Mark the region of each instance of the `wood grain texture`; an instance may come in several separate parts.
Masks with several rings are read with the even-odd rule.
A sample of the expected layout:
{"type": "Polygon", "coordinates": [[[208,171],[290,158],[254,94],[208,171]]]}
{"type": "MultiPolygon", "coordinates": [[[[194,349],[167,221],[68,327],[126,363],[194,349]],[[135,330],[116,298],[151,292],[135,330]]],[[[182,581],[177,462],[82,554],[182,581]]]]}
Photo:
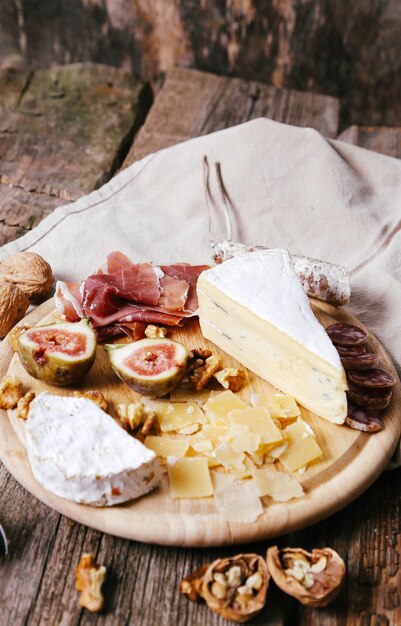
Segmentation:
{"type": "Polygon", "coordinates": [[[70,202],[100,186],[112,176],[121,163],[137,129],[142,122],[148,106],[147,92],[141,82],[121,70],[88,63],[65,66],[31,72],[0,71],[0,222],[3,226],[0,243],[24,234],[57,206],[70,202]]]}
{"type": "Polygon", "coordinates": [[[124,168],[134,161],[142,158],[152,152],[191,138],[225,128],[260,117],[265,117],[290,124],[313,127],[327,137],[337,137],[339,118],[339,101],[335,98],[318,94],[306,93],[293,90],[281,89],[255,82],[223,77],[203,72],[181,68],[175,68],[168,73],[166,81],[153,106],[146,121],[123,164],[124,168]]]}
{"type": "MultiPolygon", "coordinates": [[[[11,541],[10,558],[0,560],[0,626],[51,626],[55,625],[140,626],[227,626],[225,622],[200,604],[192,604],[175,591],[181,578],[197,567],[218,557],[249,550],[250,545],[219,549],[178,549],[148,545],[112,537],[76,524],[52,511],[22,488],[0,463],[0,519],[11,541]],[[74,584],[74,569],[81,554],[89,549],[110,569],[110,579],[106,589],[107,603],[105,614],[97,616],[88,614],[78,608],[74,584]]],[[[342,593],[333,606],[323,610],[305,608],[272,586],[264,613],[251,623],[261,626],[399,626],[401,619],[400,581],[401,575],[401,500],[400,491],[401,469],[383,474],[370,489],[339,513],[305,530],[280,538],[279,545],[302,546],[306,548],[330,546],[337,550],[346,560],[349,573],[342,593]]],[[[171,110],[165,117],[165,132],[169,134],[169,123],[176,124],[175,110],[171,110]]],[[[270,541],[252,545],[251,549],[263,555],[270,541]]],[[[14,239],[15,231],[6,233],[5,237],[14,239]]],[[[163,147],[155,141],[152,149],[163,147]]],[[[0,233],[6,229],[1,223],[0,233]]]]}
{"type": "MultiPolygon", "coordinates": [[[[324,454],[323,459],[311,465],[302,477],[296,477],[304,485],[306,496],[286,503],[275,503],[265,499],[263,514],[253,524],[233,524],[222,521],[211,499],[189,500],[175,500],[171,498],[167,477],[163,479],[160,487],[147,496],[121,506],[98,508],[74,504],[47,491],[34,479],[24,448],[25,439],[24,424],[13,412],[0,411],[0,457],[10,471],[25,488],[53,509],[78,522],[114,535],[146,542],[177,546],[217,546],[262,540],[301,528],[331,514],[353,500],[373,482],[388,464],[401,434],[401,414],[398,408],[401,403],[401,385],[397,384],[393,391],[393,400],[384,417],[385,428],[374,436],[332,424],[303,409],[303,416],[314,430],[324,454]]],[[[120,403],[136,402],[141,398],[117,378],[111,368],[105,350],[100,345],[94,366],[78,388],[82,390],[100,390],[109,403],[112,416],[118,420],[116,406],[120,403]]],[[[37,394],[43,391],[70,396],[72,392],[70,388],[59,389],[35,380],[26,373],[6,340],[0,348],[0,376],[9,375],[19,379],[26,390],[33,390],[37,394]]],[[[197,320],[188,320],[183,329],[172,329],[169,335],[189,348],[202,347],[220,355],[226,367],[242,367],[236,361],[202,336],[197,320]]],[[[336,321],[361,324],[342,308],[332,307],[316,301],[315,312],[324,327],[336,321]]],[[[247,385],[237,394],[250,405],[252,394],[274,393],[274,387],[248,370],[247,385]]],[[[29,315],[30,325],[54,322],[54,302],[52,298],[29,315]]],[[[368,349],[380,356],[380,367],[397,375],[394,366],[377,340],[369,335],[368,349]]]]}
{"type": "Polygon", "coordinates": [[[343,131],[338,137],[339,140],[366,148],[392,157],[401,158],[401,127],[365,126],[352,125],[343,131]]]}
{"type": "Polygon", "coordinates": [[[335,0],[168,0],[60,0],[56,3],[33,0],[0,0],[0,64],[26,64],[31,67],[85,61],[92,61],[131,69],[157,86],[172,67],[179,65],[293,89],[334,95],[342,99],[342,111],[347,124],[354,123],[397,125],[401,123],[399,102],[401,58],[399,52],[401,17],[398,0],[354,0],[350,2],[335,0]]]}

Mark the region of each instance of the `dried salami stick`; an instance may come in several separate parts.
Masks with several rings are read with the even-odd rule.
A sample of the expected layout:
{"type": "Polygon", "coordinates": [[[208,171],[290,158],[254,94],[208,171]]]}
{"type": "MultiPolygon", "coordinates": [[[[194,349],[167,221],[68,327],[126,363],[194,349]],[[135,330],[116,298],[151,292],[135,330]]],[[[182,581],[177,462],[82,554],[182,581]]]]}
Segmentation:
{"type": "MultiPolygon", "coordinates": [[[[348,270],[342,266],[303,256],[291,255],[295,270],[299,277],[304,289],[309,296],[322,300],[334,305],[343,306],[349,302],[351,293],[348,270]]],[[[226,240],[210,241],[210,243],[213,253],[213,258],[216,263],[221,263],[234,257],[259,250],[267,250],[262,246],[256,246],[233,242],[226,240]]]]}

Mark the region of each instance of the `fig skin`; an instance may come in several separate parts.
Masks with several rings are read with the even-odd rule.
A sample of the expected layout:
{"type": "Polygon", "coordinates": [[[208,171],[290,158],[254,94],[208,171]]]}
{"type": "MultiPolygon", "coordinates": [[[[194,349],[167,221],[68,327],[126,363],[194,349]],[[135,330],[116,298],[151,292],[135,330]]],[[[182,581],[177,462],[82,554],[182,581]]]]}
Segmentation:
{"type": "Polygon", "coordinates": [[[157,397],[163,397],[169,393],[180,384],[185,375],[188,358],[188,353],[183,345],[170,339],[164,338],[156,339],[144,339],[128,344],[107,344],[104,346],[109,358],[111,366],[120,379],[137,392],[144,396],[157,397]],[[122,367],[117,361],[116,356],[119,350],[126,351],[128,346],[132,346],[132,355],[143,346],[149,346],[149,350],[153,350],[157,353],[156,347],[161,345],[166,345],[175,347],[175,367],[166,368],[164,377],[160,374],[158,378],[148,377],[144,374],[136,374],[132,367],[127,372],[128,366],[122,367]]]}
{"type": "Polygon", "coordinates": [[[36,379],[51,385],[60,386],[66,386],[74,384],[80,381],[90,370],[94,362],[96,355],[96,337],[94,331],[90,328],[86,319],[82,319],[80,323],[70,323],[66,322],[50,324],[30,328],[20,335],[18,339],[18,346],[17,351],[22,365],[27,372],[36,379]],[[62,355],[49,352],[45,350],[43,358],[39,359],[34,357],[38,350],[24,343],[24,336],[33,331],[39,331],[43,329],[51,329],[57,332],[58,328],[71,333],[82,333],[87,337],[87,341],[92,338],[93,344],[93,350],[83,356],[75,358],[73,361],[64,359],[62,355]]]}

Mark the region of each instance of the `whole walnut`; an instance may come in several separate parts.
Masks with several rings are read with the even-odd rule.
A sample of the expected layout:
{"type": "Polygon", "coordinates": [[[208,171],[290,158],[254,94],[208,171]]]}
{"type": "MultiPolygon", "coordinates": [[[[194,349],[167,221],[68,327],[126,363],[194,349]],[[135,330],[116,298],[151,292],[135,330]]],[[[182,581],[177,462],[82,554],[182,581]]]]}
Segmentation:
{"type": "Polygon", "coordinates": [[[48,295],[54,283],[54,279],[51,267],[42,257],[35,253],[31,252],[21,252],[9,257],[0,263],[0,280],[15,285],[28,297],[30,302],[35,302],[44,298],[48,295]]]}
{"type": "Polygon", "coordinates": [[[17,286],[7,282],[0,282],[0,337],[3,338],[17,322],[21,320],[25,313],[29,305],[29,301],[27,295],[20,290],[17,286]]]}

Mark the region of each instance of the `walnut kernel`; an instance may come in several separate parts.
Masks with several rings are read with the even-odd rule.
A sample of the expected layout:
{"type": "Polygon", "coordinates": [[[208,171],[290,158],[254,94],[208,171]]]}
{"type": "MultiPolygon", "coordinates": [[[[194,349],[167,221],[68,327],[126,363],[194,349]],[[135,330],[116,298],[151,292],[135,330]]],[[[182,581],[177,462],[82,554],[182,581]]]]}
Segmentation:
{"type": "Polygon", "coordinates": [[[234,393],[238,391],[244,386],[246,379],[246,374],[244,370],[240,370],[235,368],[225,368],[218,371],[213,375],[219,383],[226,389],[228,389],[234,393]]]}
{"type": "Polygon", "coordinates": [[[108,403],[104,396],[100,391],[94,390],[89,390],[87,391],[75,391],[74,394],[75,397],[84,397],[90,400],[96,404],[100,408],[107,413],[108,407],[108,403]]]}
{"type": "Polygon", "coordinates": [[[29,391],[22,397],[18,400],[17,407],[17,418],[25,420],[27,419],[29,412],[30,405],[32,401],[35,397],[35,392],[29,391]]]}
{"type": "Polygon", "coordinates": [[[167,329],[163,327],[159,327],[151,324],[146,327],[145,332],[145,336],[148,338],[165,338],[167,335],[167,329]]]}
{"type": "Polygon", "coordinates": [[[97,564],[94,560],[93,555],[89,554],[84,554],[80,560],[76,572],[76,588],[81,594],[79,600],[79,605],[91,612],[98,612],[102,610],[104,605],[104,599],[102,593],[102,586],[106,577],[106,568],[97,564]]]}
{"type": "Polygon", "coordinates": [[[21,382],[17,378],[13,377],[5,376],[0,385],[0,409],[14,409],[17,405],[19,400],[24,396],[24,393],[21,382]]]}
{"type": "Polygon", "coordinates": [[[128,426],[132,430],[136,430],[140,425],[146,421],[146,419],[152,417],[155,412],[140,402],[136,403],[122,404],[118,404],[117,409],[120,420],[123,425],[128,426]]]}
{"type": "Polygon", "coordinates": [[[213,355],[207,358],[203,365],[201,365],[195,369],[193,373],[190,377],[190,382],[197,392],[203,389],[215,373],[215,372],[221,368],[221,357],[213,355]]]}

